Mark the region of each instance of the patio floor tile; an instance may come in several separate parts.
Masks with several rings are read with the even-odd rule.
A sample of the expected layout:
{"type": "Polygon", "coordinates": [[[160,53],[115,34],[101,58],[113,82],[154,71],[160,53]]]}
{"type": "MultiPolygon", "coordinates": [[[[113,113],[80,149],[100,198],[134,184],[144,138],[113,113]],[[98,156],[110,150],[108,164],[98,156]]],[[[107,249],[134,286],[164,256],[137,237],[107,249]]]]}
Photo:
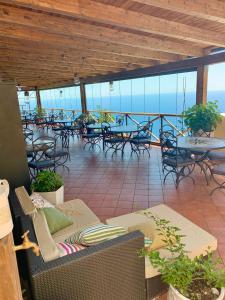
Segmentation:
{"type": "Polygon", "coordinates": [[[121,158],[120,154],[112,158],[110,154],[106,157],[102,151],[97,152],[85,150],[81,147],[81,142],[75,139],[71,141],[71,160],[68,165],[70,169],[69,173],[65,170],[59,170],[63,175],[65,183],[65,201],[77,198],[83,199],[102,221],[108,218],[129,213],[138,210],[164,203],[183,215],[199,226],[211,233],[218,239],[218,252],[225,264],[225,191],[217,191],[210,197],[210,192],[216,185],[212,182],[207,186],[203,175],[197,167],[192,176],[195,180],[195,185],[188,179],[183,180],[176,190],[173,178],[169,177],[165,184],[163,184],[163,176],[161,168],[160,148],[152,147],[150,159],[147,155],[142,155],[138,160],[136,156],[130,157],[129,147],[126,147],[124,158],[121,158]]]}

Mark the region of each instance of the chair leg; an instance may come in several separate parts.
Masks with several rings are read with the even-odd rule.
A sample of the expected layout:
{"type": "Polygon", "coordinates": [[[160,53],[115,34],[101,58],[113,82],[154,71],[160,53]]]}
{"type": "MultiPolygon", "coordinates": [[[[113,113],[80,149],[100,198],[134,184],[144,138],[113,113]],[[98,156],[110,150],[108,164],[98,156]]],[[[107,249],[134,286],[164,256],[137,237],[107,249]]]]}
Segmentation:
{"type": "Polygon", "coordinates": [[[213,173],[212,172],[212,177],[214,181],[218,186],[211,191],[210,196],[212,196],[215,191],[221,189],[225,189],[225,181],[221,183],[218,182],[215,177],[213,173]]]}

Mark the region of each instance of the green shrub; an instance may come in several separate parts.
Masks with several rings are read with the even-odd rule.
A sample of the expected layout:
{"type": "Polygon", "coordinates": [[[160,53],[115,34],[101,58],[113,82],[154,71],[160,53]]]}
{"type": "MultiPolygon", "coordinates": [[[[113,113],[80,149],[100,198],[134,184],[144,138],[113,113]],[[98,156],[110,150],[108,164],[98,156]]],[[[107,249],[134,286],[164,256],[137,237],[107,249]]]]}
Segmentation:
{"type": "Polygon", "coordinates": [[[220,267],[221,263],[221,259],[213,259],[211,251],[205,256],[201,255],[192,259],[188,255],[185,250],[185,244],[183,244],[182,239],[184,236],[179,233],[180,229],[175,226],[172,226],[168,220],[158,218],[150,213],[143,213],[148,217],[153,218],[156,224],[159,233],[165,243],[165,249],[171,254],[166,257],[161,257],[160,252],[148,248],[144,248],[139,252],[140,256],[148,256],[151,262],[152,266],[160,272],[163,282],[173,286],[176,289],[183,295],[191,300],[208,299],[216,299],[212,293],[212,288],[220,289],[225,286],[225,270],[220,267]],[[208,293],[211,298],[205,298],[208,293]]]}
{"type": "Polygon", "coordinates": [[[221,122],[222,118],[217,103],[217,101],[210,101],[206,103],[208,104],[201,104],[195,105],[189,108],[185,111],[183,112],[185,125],[190,129],[192,133],[196,133],[201,130],[204,132],[209,132],[215,130],[219,122],[221,122]]]}
{"type": "Polygon", "coordinates": [[[37,174],[37,175],[34,182],[31,185],[31,190],[37,192],[50,192],[58,190],[63,184],[63,180],[61,176],[57,173],[50,171],[42,171],[37,174]]]}

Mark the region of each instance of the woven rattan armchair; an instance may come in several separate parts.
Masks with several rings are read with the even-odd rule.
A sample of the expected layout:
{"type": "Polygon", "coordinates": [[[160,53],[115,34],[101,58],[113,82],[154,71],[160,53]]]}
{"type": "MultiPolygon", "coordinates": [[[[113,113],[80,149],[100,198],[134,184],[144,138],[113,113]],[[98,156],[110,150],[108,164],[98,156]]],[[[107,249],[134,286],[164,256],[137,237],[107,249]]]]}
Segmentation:
{"type": "MultiPolygon", "coordinates": [[[[144,238],[141,232],[136,231],[114,239],[85,249],[77,253],[58,258],[46,263],[41,256],[35,256],[31,249],[19,252],[18,262],[20,273],[28,283],[31,295],[31,299],[36,300],[50,300],[48,299],[61,300],[67,299],[76,300],[146,300],[145,277],[145,264],[144,259],[138,257],[137,251],[143,247],[144,243],[144,238]]],[[[21,242],[19,238],[25,231],[29,230],[29,237],[32,242],[37,242],[31,218],[23,214],[22,210],[15,195],[11,195],[10,200],[11,207],[14,224],[14,239],[16,244],[21,242]]]]}

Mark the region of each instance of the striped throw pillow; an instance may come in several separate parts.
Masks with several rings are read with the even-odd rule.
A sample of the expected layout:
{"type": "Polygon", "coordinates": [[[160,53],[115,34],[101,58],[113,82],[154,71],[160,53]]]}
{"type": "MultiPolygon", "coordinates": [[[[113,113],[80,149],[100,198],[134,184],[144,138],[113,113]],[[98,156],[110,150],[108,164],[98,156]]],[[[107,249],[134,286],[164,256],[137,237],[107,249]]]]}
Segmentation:
{"type": "Polygon", "coordinates": [[[85,249],[85,247],[81,245],[75,244],[70,244],[65,242],[61,242],[57,244],[58,250],[59,248],[60,256],[60,257],[74,253],[75,253],[83,249],[85,249]]]}
{"type": "Polygon", "coordinates": [[[103,224],[99,224],[97,225],[85,228],[78,232],[68,238],[65,242],[82,244],[82,245],[89,246],[97,244],[101,242],[109,240],[125,234],[127,233],[127,230],[122,227],[118,226],[108,225],[103,224]]]}

